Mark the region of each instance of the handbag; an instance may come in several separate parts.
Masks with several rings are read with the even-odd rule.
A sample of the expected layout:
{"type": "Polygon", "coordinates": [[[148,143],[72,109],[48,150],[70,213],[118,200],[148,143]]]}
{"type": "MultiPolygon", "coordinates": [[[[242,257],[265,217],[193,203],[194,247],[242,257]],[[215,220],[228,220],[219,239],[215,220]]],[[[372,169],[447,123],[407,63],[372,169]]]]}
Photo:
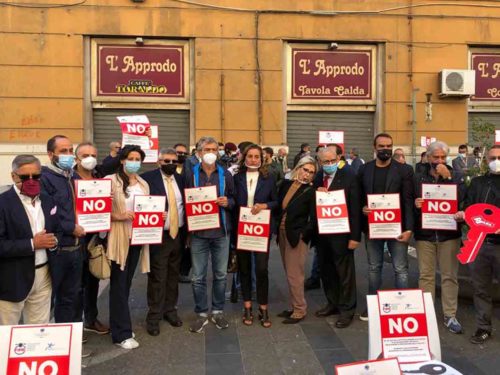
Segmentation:
{"type": "Polygon", "coordinates": [[[96,233],[91,239],[87,247],[88,254],[89,258],[89,270],[92,275],[97,278],[102,280],[110,278],[111,272],[111,263],[106,254],[106,249],[102,240],[101,241],[96,233]]]}

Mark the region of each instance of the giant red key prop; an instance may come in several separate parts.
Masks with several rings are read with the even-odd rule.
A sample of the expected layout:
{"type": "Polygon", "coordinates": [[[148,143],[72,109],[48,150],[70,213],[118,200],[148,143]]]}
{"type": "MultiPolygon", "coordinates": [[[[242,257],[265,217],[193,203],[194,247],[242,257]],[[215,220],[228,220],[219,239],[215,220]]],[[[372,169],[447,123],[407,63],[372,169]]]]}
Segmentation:
{"type": "Polygon", "coordinates": [[[470,263],[474,261],[487,234],[491,234],[500,229],[500,208],[493,205],[480,203],[469,206],[465,212],[465,222],[469,225],[470,229],[467,236],[467,240],[465,240],[464,245],[457,256],[458,260],[463,264],[470,263]]]}

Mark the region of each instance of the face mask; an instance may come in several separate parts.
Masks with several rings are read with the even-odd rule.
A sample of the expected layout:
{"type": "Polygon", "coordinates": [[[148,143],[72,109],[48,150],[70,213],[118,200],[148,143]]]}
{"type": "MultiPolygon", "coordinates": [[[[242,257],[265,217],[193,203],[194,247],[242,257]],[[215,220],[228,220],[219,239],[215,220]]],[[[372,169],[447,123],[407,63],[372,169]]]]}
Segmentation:
{"type": "Polygon", "coordinates": [[[218,151],[219,155],[220,157],[221,155],[221,157],[225,155],[225,151],[224,150],[220,150],[218,151]]]}
{"type": "Polygon", "coordinates": [[[392,156],[392,150],[388,149],[380,149],[382,150],[377,150],[377,158],[382,161],[386,161],[390,159],[392,156]]]}
{"type": "Polygon", "coordinates": [[[284,159],[284,157],[280,156],[278,158],[279,161],[283,161],[284,159]]]}
{"type": "Polygon", "coordinates": [[[217,156],[213,153],[208,153],[203,155],[203,162],[204,162],[209,165],[210,165],[214,164],[217,158],[217,156]]]}
{"type": "Polygon", "coordinates": [[[178,155],[178,161],[182,164],[184,163],[186,159],[186,155],[178,155]]]}
{"type": "Polygon", "coordinates": [[[492,161],[488,164],[489,166],[490,172],[494,174],[500,174],[500,160],[497,159],[492,161]]]}
{"type": "Polygon", "coordinates": [[[245,166],[248,168],[253,169],[257,169],[261,167],[262,163],[257,164],[259,165],[253,166],[249,165],[246,161],[245,163],[245,166]]]}
{"type": "Polygon", "coordinates": [[[21,188],[20,190],[21,194],[25,195],[31,198],[33,198],[39,195],[40,193],[40,181],[38,180],[30,179],[23,182],[22,183],[21,188]]]}
{"type": "Polygon", "coordinates": [[[177,166],[176,164],[164,164],[166,165],[161,165],[161,169],[165,174],[169,176],[173,174],[176,170],[177,166]]]}
{"type": "Polygon", "coordinates": [[[58,167],[64,170],[69,170],[72,168],[73,168],[75,156],[73,155],[58,155],[57,158],[56,163],[58,167]]]}
{"type": "Polygon", "coordinates": [[[97,162],[96,158],[90,156],[81,160],[81,164],[84,169],[91,171],[96,167],[97,163],[97,162]]]}
{"type": "Polygon", "coordinates": [[[323,170],[327,175],[331,175],[335,173],[336,172],[338,168],[338,164],[334,164],[330,165],[324,165],[322,166],[323,170]]]}
{"type": "Polygon", "coordinates": [[[141,162],[139,161],[131,161],[127,160],[124,167],[126,172],[131,173],[137,173],[141,167],[141,162]]]}
{"type": "Polygon", "coordinates": [[[306,185],[306,184],[310,184],[310,182],[302,180],[298,178],[296,180],[300,183],[306,185]]]}

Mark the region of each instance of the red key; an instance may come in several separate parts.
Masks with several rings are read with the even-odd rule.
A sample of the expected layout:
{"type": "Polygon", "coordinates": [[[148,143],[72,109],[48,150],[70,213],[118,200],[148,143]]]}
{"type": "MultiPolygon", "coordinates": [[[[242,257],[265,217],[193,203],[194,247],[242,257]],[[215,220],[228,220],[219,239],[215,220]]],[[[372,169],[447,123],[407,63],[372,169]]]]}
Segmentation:
{"type": "Polygon", "coordinates": [[[487,234],[491,234],[500,229],[500,208],[493,205],[480,203],[472,205],[465,210],[465,222],[469,225],[470,229],[467,236],[467,240],[465,240],[464,245],[457,256],[458,260],[463,264],[470,263],[474,261],[487,234]]]}

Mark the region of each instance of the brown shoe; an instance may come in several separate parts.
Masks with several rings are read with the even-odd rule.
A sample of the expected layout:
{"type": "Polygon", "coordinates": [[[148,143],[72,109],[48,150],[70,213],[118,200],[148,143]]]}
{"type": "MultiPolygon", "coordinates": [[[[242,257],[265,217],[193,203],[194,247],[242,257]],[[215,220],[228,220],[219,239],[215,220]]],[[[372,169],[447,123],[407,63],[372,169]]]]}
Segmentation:
{"type": "Polygon", "coordinates": [[[84,330],[86,331],[95,333],[100,335],[104,335],[109,333],[110,331],[109,327],[103,324],[98,320],[97,319],[92,323],[94,324],[88,324],[84,326],[84,330]]]}

